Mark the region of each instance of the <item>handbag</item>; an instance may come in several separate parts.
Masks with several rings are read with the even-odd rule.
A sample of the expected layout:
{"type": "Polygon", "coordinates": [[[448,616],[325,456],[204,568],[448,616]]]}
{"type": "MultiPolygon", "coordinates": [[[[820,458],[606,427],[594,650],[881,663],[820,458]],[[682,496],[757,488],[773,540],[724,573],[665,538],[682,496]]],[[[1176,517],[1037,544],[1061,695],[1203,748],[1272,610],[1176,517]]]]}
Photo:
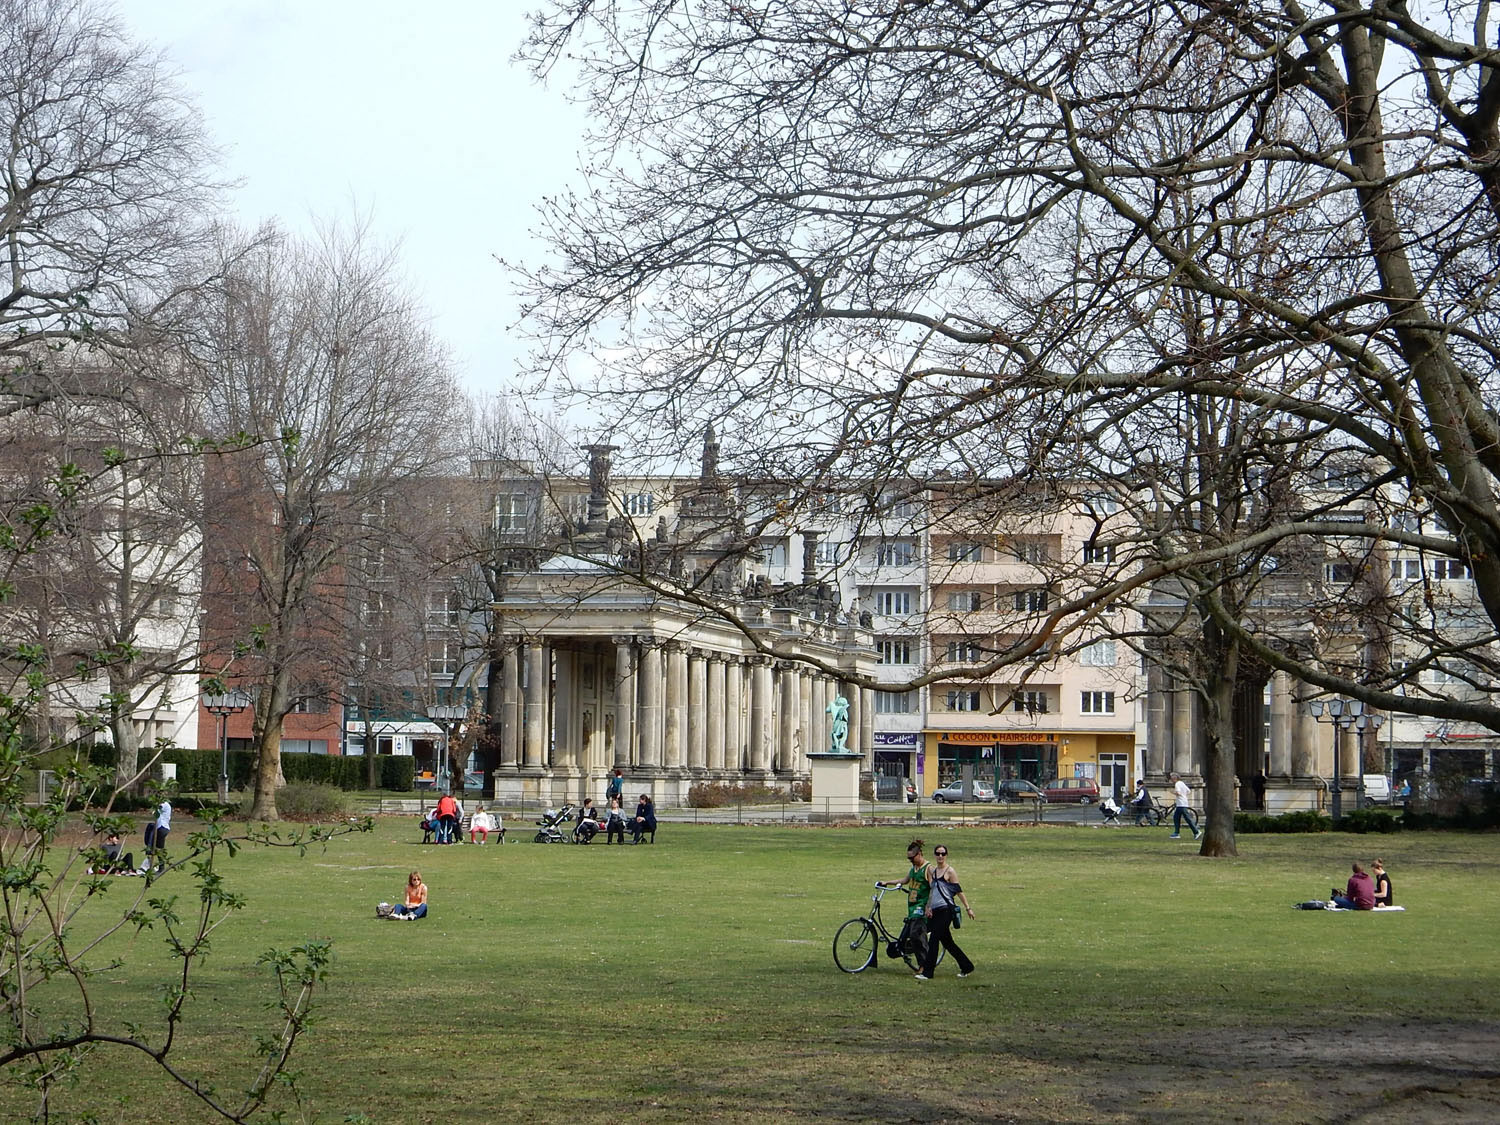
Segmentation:
{"type": "Polygon", "coordinates": [[[394,910],[394,906],[386,902],[382,902],[377,905],[375,912],[377,918],[382,919],[391,917],[394,910]]]}

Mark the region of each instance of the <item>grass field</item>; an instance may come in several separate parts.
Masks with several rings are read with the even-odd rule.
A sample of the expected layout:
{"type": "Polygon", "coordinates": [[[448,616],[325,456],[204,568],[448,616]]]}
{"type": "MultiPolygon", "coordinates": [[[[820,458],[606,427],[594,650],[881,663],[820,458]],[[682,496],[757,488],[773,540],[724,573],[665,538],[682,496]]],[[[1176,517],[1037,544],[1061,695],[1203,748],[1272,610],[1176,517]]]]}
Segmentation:
{"type": "MultiPolygon", "coordinates": [[[[890,960],[858,976],[837,972],[830,953],[836,926],[867,908],[872,881],[902,875],[908,830],[663,826],[655,846],[417,847],[409,817],[303,856],[247,850],[229,868],[249,904],[220,934],[195,987],[190,1039],[179,1059],[228,1085],[248,1071],[246,1040],[262,1028],[269,985],[252,967],[259,951],[319,937],[334,941],[337,961],[317,1027],[295,1060],[306,1102],[290,1119],[455,1122],[500,1118],[520,1122],[832,1120],[1078,1122],[1494,1121],[1500,1118],[1500,835],[1245,836],[1238,861],[1206,861],[1159,829],[927,827],[927,843],[946,842],[978,917],[957,935],[979,970],[961,982],[949,961],[927,985],[890,960]],[[1289,905],[1343,883],[1350,859],[1384,856],[1405,914],[1295,912],[1289,905]],[[410,868],[420,867],[431,890],[432,916],[416,923],[376,922],[374,903],[397,898],[410,868]]],[[[64,1107],[107,1123],[201,1121],[204,1115],[138,1060],[100,1056],[64,1107]]],[[[174,963],[149,933],[134,940],[126,970],[97,983],[98,1000],[147,1023],[174,963]]],[[[8,1119],[26,1106],[3,1096],[8,1119]]]]}

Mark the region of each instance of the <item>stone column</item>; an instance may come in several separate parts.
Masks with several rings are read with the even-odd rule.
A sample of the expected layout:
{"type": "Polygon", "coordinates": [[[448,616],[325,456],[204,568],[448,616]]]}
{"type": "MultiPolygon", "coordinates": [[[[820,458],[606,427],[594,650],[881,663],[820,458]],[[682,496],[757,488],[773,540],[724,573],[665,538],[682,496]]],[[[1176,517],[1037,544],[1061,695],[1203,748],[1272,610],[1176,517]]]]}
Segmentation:
{"type": "Polygon", "coordinates": [[[1171,770],[1178,773],[1185,779],[1194,773],[1194,751],[1193,695],[1184,685],[1174,684],[1177,689],[1172,694],[1172,718],[1173,726],[1171,770]]]}
{"type": "Polygon", "coordinates": [[[725,695],[726,679],[726,663],[720,654],[711,654],[704,662],[706,678],[706,691],[701,722],[706,736],[701,766],[710,771],[721,771],[724,767],[724,754],[727,719],[725,695]]]}
{"type": "Polygon", "coordinates": [[[664,645],[666,664],[663,745],[663,763],[666,768],[676,770],[683,766],[686,720],[687,672],[687,655],[685,647],[680,642],[670,641],[664,645]]]}
{"type": "Polygon", "coordinates": [[[1304,703],[1298,708],[1292,718],[1291,770],[1295,777],[1306,778],[1319,774],[1319,742],[1321,737],[1319,725],[1304,703]]]}
{"type": "Polygon", "coordinates": [[[520,648],[514,641],[508,640],[503,643],[501,662],[500,767],[515,770],[520,760],[522,717],[520,690],[520,648]]]}
{"type": "Polygon", "coordinates": [[[1291,697],[1290,678],[1287,673],[1278,671],[1272,674],[1270,710],[1270,765],[1268,777],[1285,778],[1291,775],[1293,725],[1295,721],[1295,707],[1291,697]]]}
{"type": "Polygon", "coordinates": [[[725,664],[725,709],[724,754],[720,767],[737,774],[744,768],[745,731],[746,727],[743,713],[744,703],[744,665],[738,657],[729,657],[725,664]]]}
{"type": "Polygon", "coordinates": [[[548,648],[538,641],[529,644],[526,649],[527,675],[524,692],[525,723],[524,766],[529,769],[543,768],[546,746],[549,675],[548,648]]]}
{"type": "Polygon", "coordinates": [[[578,746],[577,665],[577,653],[567,650],[554,649],[555,680],[551,709],[552,729],[551,747],[552,759],[548,764],[555,768],[573,769],[577,767],[579,758],[578,746]]]}
{"type": "Polygon", "coordinates": [[[1160,666],[1153,661],[1147,665],[1147,750],[1144,768],[1148,777],[1164,777],[1168,770],[1171,759],[1169,749],[1172,735],[1169,718],[1172,698],[1168,692],[1166,676],[1160,666]]]}
{"type": "Polygon", "coordinates": [[[772,692],[773,688],[771,658],[759,655],[750,658],[751,684],[751,704],[747,736],[752,770],[762,774],[771,770],[774,754],[774,721],[772,692]]]}
{"type": "Polygon", "coordinates": [[[641,646],[638,665],[640,685],[638,712],[638,763],[641,768],[651,770],[659,768],[661,761],[662,733],[661,715],[662,685],[662,653],[660,647],[646,639],[641,646]]]}
{"type": "Polygon", "coordinates": [[[858,690],[858,708],[856,716],[860,732],[860,750],[864,760],[864,770],[874,772],[874,727],[875,723],[874,700],[874,689],[861,686],[858,690]]]}
{"type": "Polygon", "coordinates": [[[773,766],[778,773],[794,772],[798,767],[797,761],[799,721],[804,709],[800,678],[795,664],[783,661],[777,670],[780,679],[779,738],[773,766]]]}
{"type": "Polygon", "coordinates": [[[637,728],[637,705],[636,694],[638,682],[633,638],[626,636],[616,636],[612,638],[615,645],[615,714],[613,764],[627,770],[631,762],[633,743],[637,728]]]}

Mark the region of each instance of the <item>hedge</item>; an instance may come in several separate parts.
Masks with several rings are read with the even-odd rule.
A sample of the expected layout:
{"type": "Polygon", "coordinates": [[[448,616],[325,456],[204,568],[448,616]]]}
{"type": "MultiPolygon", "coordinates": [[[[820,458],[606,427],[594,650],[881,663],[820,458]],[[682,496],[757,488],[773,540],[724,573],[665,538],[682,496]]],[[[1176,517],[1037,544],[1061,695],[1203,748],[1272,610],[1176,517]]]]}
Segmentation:
{"type": "MultiPolygon", "coordinates": [[[[367,760],[363,757],[296,753],[281,755],[282,771],[287,783],[308,783],[329,785],[345,790],[363,790],[367,788],[367,760]]],[[[173,747],[162,751],[161,761],[177,765],[178,790],[192,792],[212,792],[217,790],[222,762],[221,753],[216,750],[193,750],[173,747]]],[[[414,787],[417,760],[411,756],[379,755],[377,788],[409,793],[414,787]]],[[[255,755],[252,751],[230,750],[227,756],[227,769],[231,791],[246,789],[252,785],[255,755]]],[[[111,745],[94,746],[89,758],[93,764],[113,767],[116,753],[111,745]]]]}

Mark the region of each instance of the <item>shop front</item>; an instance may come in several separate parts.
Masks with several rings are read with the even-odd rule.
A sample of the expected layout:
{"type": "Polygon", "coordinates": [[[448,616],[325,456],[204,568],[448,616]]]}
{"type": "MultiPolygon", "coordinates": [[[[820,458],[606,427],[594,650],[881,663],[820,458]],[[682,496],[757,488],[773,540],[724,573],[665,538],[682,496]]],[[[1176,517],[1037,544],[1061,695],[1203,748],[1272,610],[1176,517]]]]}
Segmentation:
{"type": "Polygon", "coordinates": [[[1011,777],[1039,784],[1055,778],[1086,778],[1098,782],[1101,792],[1112,792],[1131,785],[1132,739],[1131,735],[1068,731],[1004,730],[938,730],[925,731],[927,768],[924,772],[924,792],[963,777],[965,767],[972,767],[972,778],[997,784],[1011,777]]]}

